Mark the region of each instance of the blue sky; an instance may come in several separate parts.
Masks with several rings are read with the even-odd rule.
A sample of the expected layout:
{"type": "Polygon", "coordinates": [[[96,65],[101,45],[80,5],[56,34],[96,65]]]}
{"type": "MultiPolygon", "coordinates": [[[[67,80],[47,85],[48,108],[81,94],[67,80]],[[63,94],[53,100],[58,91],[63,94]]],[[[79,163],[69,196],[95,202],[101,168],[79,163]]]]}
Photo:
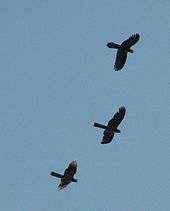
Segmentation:
{"type": "Polygon", "coordinates": [[[12,1],[7,0],[0,3],[0,52],[1,60],[0,83],[0,137],[1,141],[0,148],[1,180],[0,179],[1,210],[6,211],[54,210],[71,211],[89,210],[87,211],[108,211],[112,210],[121,211],[168,211],[170,206],[170,117],[170,68],[170,2],[166,0],[162,1],[145,0],[141,1],[118,1],[111,0],[95,1],[52,1],[48,0],[12,1]],[[135,32],[140,33],[141,39],[133,48],[134,54],[129,56],[124,69],[120,72],[114,72],[113,67],[115,56],[115,51],[106,47],[107,41],[121,42],[135,32]],[[116,136],[113,143],[106,145],[101,145],[102,131],[92,127],[94,120],[105,124],[121,104],[125,106],[127,110],[126,116],[120,127],[122,133],[116,136]],[[62,192],[56,191],[56,185],[60,182],[49,175],[52,170],[62,173],[72,159],[78,161],[77,184],[72,184],[62,192]]]}

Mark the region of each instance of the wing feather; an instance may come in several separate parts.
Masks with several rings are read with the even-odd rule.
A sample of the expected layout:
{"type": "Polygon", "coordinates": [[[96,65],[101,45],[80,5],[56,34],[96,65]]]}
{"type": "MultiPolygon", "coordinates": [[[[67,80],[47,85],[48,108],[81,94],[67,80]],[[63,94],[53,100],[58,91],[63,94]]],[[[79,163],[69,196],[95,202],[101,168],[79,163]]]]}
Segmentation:
{"type": "Polygon", "coordinates": [[[113,117],[108,123],[107,127],[110,128],[115,128],[116,129],[124,118],[126,110],[124,106],[123,106],[121,107],[120,107],[118,112],[115,113],[113,117]]]}
{"type": "Polygon", "coordinates": [[[69,164],[68,168],[66,168],[64,172],[64,176],[71,176],[69,175],[74,176],[75,172],[76,174],[77,168],[77,163],[76,165],[75,161],[73,161],[69,164]]]}
{"type": "Polygon", "coordinates": [[[120,49],[119,48],[116,55],[116,59],[114,67],[115,71],[118,71],[122,69],[126,61],[127,57],[127,52],[120,49]]]}
{"type": "Polygon", "coordinates": [[[121,46],[127,49],[131,48],[132,46],[136,44],[139,40],[140,36],[138,33],[136,33],[134,34],[128,38],[128,39],[121,43],[121,46]]]}
{"type": "Polygon", "coordinates": [[[114,132],[110,131],[111,130],[106,129],[103,134],[103,138],[101,144],[106,144],[111,142],[114,136],[114,132]]]}

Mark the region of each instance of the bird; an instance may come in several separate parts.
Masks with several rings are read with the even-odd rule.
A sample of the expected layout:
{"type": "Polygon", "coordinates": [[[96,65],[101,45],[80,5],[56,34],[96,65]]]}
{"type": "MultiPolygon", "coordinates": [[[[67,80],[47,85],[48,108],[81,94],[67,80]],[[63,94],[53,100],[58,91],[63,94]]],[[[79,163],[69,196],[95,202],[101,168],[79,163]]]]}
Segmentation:
{"type": "Polygon", "coordinates": [[[110,48],[118,49],[117,52],[116,56],[116,60],[114,66],[115,71],[117,71],[121,70],[124,66],[127,58],[127,54],[129,53],[133,53],[134,51],[130,48],[134,45],[139,41],[140,37],[141,36],[137,33],[135,33],[131,35],[127,40],[123,41],[120,45],[113,42],[109,42],[107,43],[107,47],[110,48]]]}
{"type": "Polygon", "coordinates": [[[105,125],[98,123],[94,122],[94,127],[100,128],[104,129],[103,136],[101,143],[102,144],[107,144],[111,142],[113,138],[115,133],[119,133],[121,132],[118,128],[119,124],[121,123],[124,118],[126,111],[125,107],[124,106],[120,106],[122,107],[119,107],[119,109],[109,121],[106,127],[105,125]]]}
{"type": "Polygon", "coordinates": [[[62,190],[63,189],[69,184],[72,182],[77,182],[77,179],[74,178],[74,174],[76,174],[77,168],[77,161],[73,160],[75,161],[70,162],[68,167],[66,169],[65,168],[64,175],[57,173],[53,171],[50,174],[51,176],[56,177],[61,179],[61,180],[58,186],[58,190],[62,190]]]}

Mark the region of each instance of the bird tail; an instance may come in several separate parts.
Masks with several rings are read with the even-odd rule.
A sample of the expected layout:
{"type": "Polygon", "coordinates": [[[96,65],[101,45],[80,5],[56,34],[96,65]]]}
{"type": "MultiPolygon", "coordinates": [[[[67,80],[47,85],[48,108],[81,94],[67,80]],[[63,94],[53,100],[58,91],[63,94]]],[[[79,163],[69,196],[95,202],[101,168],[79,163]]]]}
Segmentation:
{"type": "Polygon", "coordinates": [[[58,178],[63,178],[63,175],[59,174],[55,172],[51,172],[50,175],[58,178]]]}
{"type": "Polygon", "coordinates": [[[120,47],[120,45],[112,42],[108,42],[110,43],[107,43],[107,47],[110,48],[119,49],[120,47]]]}
{"type": "Polygon", "coordinates": [[[94,127],[103,128],[101,129],[106,129],[107,127],[106,126],[99,123],[96,123],[95,121],[94,126],[94,127]]]}

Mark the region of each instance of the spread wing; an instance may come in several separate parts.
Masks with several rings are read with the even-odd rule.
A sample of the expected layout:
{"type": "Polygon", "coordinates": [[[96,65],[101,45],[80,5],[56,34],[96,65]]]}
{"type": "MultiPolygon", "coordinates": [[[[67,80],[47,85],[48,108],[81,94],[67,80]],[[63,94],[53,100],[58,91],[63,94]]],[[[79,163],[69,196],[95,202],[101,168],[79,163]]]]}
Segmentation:
{"type": "Polygon", "coordinates": [[[116,55],[116,59],[114,67],[115,71],[118,71],[122,69],[126,61],[127,57],[127,52],[120,49],[119,48],[116,55]]]}
{"type": "Polygon", "coordinates": [[[67,169],[65,169],[64,174],[64,176],[74,176],[75,172],[76,174],[77,169],[77,165],[76,161],[72,161],[69,165],[67,169]]]}
{"type": "Polygon", "coordinates": [[[125,115],[126,110],[125,107],[121,106],[123,107],[120,107],[118,112],[115,113],[112,119],[108,122],[107,127],[104,132],[103,134],[103,138],[101,144],[106,144],[111,142],[114,136],[114,132],[117,128],[123,119],[125,115]]]}
{"type": "Polygon", "coordinates": [[[75,172],[76,174],[77,168],[77,163],[76,161],[72,161],[69,165],[68,168],[65,169],[64,174],[64,175],[61,179],[61,181],[58,187],[59,190],[61,190],[65,188],[66,186],[72,182],[77,182],[76,178],[75,180],[74,177],[75,172]]]}
{"type": "Polygon", "coordinates": [[[128,38],[128,39],[121,43],[121,46],[127,49],[131,48],[132,46],[136,44],[139,40],[140,36],[138,33],[136,33],[134,34],[128,38]]]}
{"type": "Polygon", "coordinates": [[[110,128],[116,129],[124,118],[126,110],[124,106],[120,107],[118,112],[115,113],[113,117],[108,123],[107,127],[110,128]]]}
{"type": "Polygon", "coordinates": [[[111,130],[106,129],[103,134],[103,138],[101,144],[106,144],[111,142],[114,136],[114,132],[110,131],[111,130]]]}

